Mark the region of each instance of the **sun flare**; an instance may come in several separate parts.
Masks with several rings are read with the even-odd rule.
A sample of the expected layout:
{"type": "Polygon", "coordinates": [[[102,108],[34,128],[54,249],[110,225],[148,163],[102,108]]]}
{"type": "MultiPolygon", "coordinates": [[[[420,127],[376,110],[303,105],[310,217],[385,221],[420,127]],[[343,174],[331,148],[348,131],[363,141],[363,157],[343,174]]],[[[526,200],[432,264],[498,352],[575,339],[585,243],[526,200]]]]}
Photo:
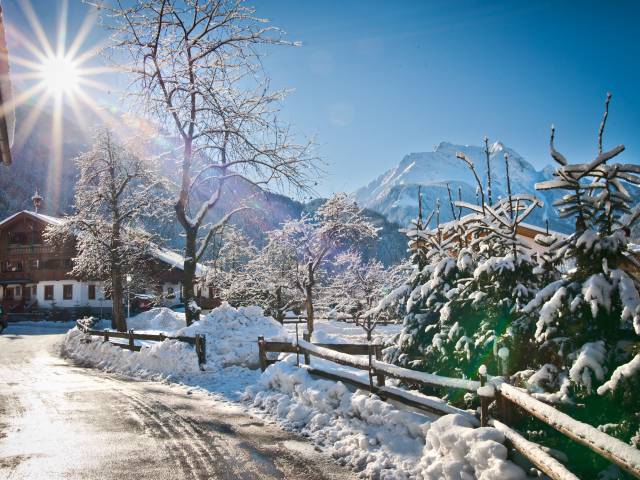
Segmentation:
{"type": "Polygon", "coordinates": [[[68,28],[68,0],[53,1],[58,7],[57,32],[47,32],[41,23],[41,16],[34,9],[30,0],[20,0],[19,5],[31,31],[26,31],[16,23],[7,23],[8,38],[16,47],[9,58],[12,66],[11,80],[21,86],[10,103],[3,105],[0,112],[21,108],[27,112],[15,134],[14,149],[19,149],[26,144],[43,113],[50,113],[51,125],[50,159],[45,190],[54,205],[60,196],[60,182],[63,159],[63,146],[65,119],[73,119],[78,127],[87,133],[98,119],[106,125],[119,125],[118,119],[97,100],[101,92],[110,92],[113,87],[103,80],[114,70],[96,58],[108,43],[106,39],[90,45],[85,44],[87,39],[97,22],[99,9],[88,4],[85,17],[77,30],[72,33],[68,28]]]}
{"type": "Polygon", "coordinates": [[[55,95],[66,94],[70,94],[78,89],[81,77],[81,72],[76,63],[72,59],[60,55],[56,55],[45,59],[41,67],[42,80],[50,92],[55,95]]]}

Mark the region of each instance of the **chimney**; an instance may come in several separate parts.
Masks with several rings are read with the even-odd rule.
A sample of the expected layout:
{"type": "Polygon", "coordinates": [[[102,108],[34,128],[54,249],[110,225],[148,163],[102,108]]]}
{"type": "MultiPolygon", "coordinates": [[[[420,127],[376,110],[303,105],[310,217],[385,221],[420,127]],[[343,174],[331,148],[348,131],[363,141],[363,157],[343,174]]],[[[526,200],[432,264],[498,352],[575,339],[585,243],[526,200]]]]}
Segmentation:
{"type": "Polygon", "coordinates": [[[34,206],[35,212],[36,213],[38,213],[38,210],[42,203],[43,199],[39,194],[37,189],[36,187],[35,193],[31,198],[32,201],[34,206]]]}

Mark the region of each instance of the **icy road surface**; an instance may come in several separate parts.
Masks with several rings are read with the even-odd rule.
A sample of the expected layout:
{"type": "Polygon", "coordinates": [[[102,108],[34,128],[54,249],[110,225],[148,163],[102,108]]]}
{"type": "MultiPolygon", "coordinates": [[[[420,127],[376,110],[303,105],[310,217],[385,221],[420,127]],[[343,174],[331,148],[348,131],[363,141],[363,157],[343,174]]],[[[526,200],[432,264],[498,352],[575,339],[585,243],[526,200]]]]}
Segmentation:
{"type": "Polygon", "coordinates": [[[75,365],[57,355],[57,344],[66,328],[31,325],[11,325],[0,337],[0,479],[194,479],[317,479],[350,478],[351,474],[291,434],[246,414],[240,407],[213,399],[202,393],[187,394],[186,388],[153,382],[131,380],[75,365]]]}

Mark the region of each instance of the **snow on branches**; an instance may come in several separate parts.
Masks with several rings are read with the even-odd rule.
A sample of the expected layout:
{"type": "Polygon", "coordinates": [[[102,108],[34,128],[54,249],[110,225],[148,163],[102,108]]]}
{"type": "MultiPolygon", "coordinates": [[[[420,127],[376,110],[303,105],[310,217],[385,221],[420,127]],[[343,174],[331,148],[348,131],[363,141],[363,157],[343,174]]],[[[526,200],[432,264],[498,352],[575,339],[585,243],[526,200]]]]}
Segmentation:
{"type": "Polygon", "coordinates": [[[152,168],[130,148],[118,142],[110,130],[97,130],[91,149],[74,160],[80,172],[75,191],[75,213],[64,218],[62,223],[47,230],[47,237],[54,242],[64,242],[73,237],[77,242],[77,256],[73,259],[74,265],[72,273],[82,278],[107,281],[113,301],[113,320],[115,329],[126,330],[123,306],[123,279],[126,274],[131,274],[135,281],[143,283],[148,279],[148,270],[145,266],[151,256],[151,235],[142,228],[146,219],[162,217],[167,205],[162,195],[165,188],[164,183],[152,168]]]}

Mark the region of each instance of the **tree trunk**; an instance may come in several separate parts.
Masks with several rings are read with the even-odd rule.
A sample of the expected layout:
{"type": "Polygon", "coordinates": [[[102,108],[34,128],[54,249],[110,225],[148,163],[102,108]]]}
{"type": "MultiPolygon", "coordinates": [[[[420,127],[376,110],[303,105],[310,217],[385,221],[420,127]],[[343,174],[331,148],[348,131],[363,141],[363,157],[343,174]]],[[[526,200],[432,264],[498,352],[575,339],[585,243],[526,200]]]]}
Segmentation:
{"type": "MultiPolygon", "coordinates": [[[[120,259],[121,236],[120,233],[121,225],[118,219],[119,214],[117,204],[117,197],[114,194],[112,235],[111,242],[111,270],[112,292],[112,327],[122,332],[127,332],[127,327],[124,309],[124,301],[122,276],[123,274],[120,259]]],[[[114,175],[112,170],[111,174],[113,179],[114,175]]]]}
{"type": "Polygon", "coordinates": [[[282,300],[282,296],[281,292],[282,288],[280,285],[276,289],[275,293],[276,301],[275,299],[276,307],[275,311],[276,319],[279,323],[284,324],[284,320],[285,314],[283,307],[284,307],[282,300]]]}
{"type": "Polygon", "coordinates": [[[127,327],[124,309],[122,277],[122,273],[119,265],[112,265],[111,279],[112,283],[112,305],[113,303],[112,312],[112,327],[122,332],[127,332],[127,327]]]}
{"type": "Polygon", "coordinates": [[[305,304],[307,316],[307,329],[310,336],[314,332],[314,318],[313,295],[314,277],[314,273],[311,261],[308,265],[308,274],[307,281],[305,285],[305,304]]]}
{"type": "Polygon", "coordinates": [[[199,320],[199,311],[195,311],[189,307],[196,301],[195,294],[196,259],[196,252],[197,228],[186,228],[185,250],[185,254],[183,272],[183,302],[185,305],[185,314],[187,326],[199,320]]]}

